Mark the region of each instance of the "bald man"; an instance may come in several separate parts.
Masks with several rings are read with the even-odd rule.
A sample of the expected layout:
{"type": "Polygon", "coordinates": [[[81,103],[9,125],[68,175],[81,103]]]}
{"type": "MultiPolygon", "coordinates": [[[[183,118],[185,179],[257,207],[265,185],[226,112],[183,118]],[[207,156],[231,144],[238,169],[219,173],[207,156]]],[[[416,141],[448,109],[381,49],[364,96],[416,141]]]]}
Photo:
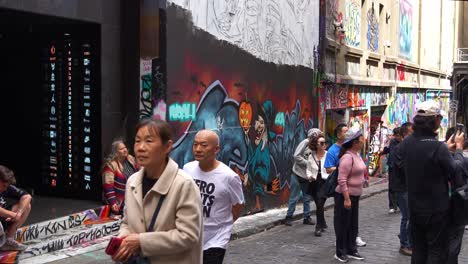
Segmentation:
{"type": "Polygon", "coordinates": [[[204,220],[204,227],[203,264],[222,263],[231,234],[233,223],[239,218],[244,206],[244,199],[241,180],[237,174],[227,166],[215,158],[220,149],[219,138],[215,132],[208,130],[201,130],[196,135],[194,140],[192,149],[195,161],[185,164],[183,170],[193,177],[200,190],[204,220]]]}

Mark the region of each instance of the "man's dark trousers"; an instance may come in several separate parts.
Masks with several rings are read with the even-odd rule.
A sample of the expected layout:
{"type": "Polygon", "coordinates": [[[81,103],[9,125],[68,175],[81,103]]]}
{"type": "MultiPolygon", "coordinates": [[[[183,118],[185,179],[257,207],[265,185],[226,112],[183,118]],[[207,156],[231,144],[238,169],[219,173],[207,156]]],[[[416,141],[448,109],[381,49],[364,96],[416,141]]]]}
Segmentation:
{"type": "Polygon", "coordinates": [[[410,208],[410,229],[413,248],[411,262],[413,264],[446,264],[448,260],[449,242],[449,234],[448,226],[450,221],[449,218],[449,212],[445,211],[432,213],[428,213],[412,212],[410,208]]]}

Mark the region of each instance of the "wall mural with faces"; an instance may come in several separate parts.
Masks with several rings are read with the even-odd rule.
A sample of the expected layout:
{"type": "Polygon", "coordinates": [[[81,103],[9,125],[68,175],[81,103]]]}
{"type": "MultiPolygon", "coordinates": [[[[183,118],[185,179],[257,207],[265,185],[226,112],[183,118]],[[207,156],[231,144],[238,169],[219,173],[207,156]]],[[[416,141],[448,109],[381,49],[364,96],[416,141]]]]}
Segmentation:
{"type": "Polygon", "coordinates": [[[306,136],[306,131],[315,124],[318,106],[311,103],[316,93],[312,92],[313,78],[313,69],[297,66],[282,66],[265,62],[248,53],[236,46],[216,39],[206,31],[194,30],[188,16],[180,16],[181,7],[171,6],[167,9],[167,32],[168,36],[167,67],[168,78],[167,109],[167,119],[175,130],[175,144],[171,155],[181,167],[186,163],[193,160],[192,145],[196,132],[202,129],[211,129],[217,132],[220,138],[221,147],[217,158],[237,172],[242,181],[246,200],[246,211],[251,213],[285,204],[288,200],[291,181],[293,153],[296,147],[306,136]]]}
{"type": "Polygon", "coordinates": [[[216,38],[227,41],[247,51],[262,60],[279,64],[296,65],[301,65],[312,68],[314,67],[314,48],[318,46],[319,32],[319,0],[271,0],[267,1],[257,0],[169,0],[169,5],[174,4],[189,11],[195,26],[210,33],[216,38]]]}

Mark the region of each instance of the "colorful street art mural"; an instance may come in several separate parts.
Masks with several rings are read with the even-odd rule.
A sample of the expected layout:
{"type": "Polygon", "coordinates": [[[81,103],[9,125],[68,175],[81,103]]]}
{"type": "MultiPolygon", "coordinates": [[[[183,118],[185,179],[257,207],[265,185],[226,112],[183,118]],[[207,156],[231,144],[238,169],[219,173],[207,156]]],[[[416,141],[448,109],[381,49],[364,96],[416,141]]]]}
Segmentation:
{"type": "Polygon", "coordinates": [[[394,98],[391,98],[383,116],[382,120],[387,127],[392,128],[400,126],[406,122],[411,122],[413,117],[416,112],[416,104],[420,102],[425,101],[425,90],[413,89],[407,89],[403,88],[405,89],[398,90],[394,98]]]}
{"type": "Polygon", "coordinates": [[[449,123],[448,116],[450,109],[450,102],[451,92],[444,91],[428,90],[426,93],[426,100],[433,100],[438,101],[440,105],[441,113],[443,117],[439,131],[439,137],[440,141],[445,139],[445,135],[449,127],[449,123]]]}
{"type": "Polygon", "coordinates": [[[374,2],[372,2],[372,7],[368,10],[367,15],[367,49],[374,52],[378,52],[379,44],[378,46],[379,40],[379,24],[378,17],[376,11],[374,7],[374,2]]]}
{"type": "Polygon", "coordinates": [[[400,56],[408,60],[412,60],[412,42],[413,20],[413,7],[412,0],[400,0],[400,6],[399,29],[400,29],[399,36],[399,52],[400,56]]]}
{"type": "Polygon", "coordinates": [[[368,165],[368,169],[369,175],[373,176],[377,173],[383,174],[385,172],[385,168],[381,164],[381,156],[380,154],[385,146],[387,146],[389,142],[389,135],[391,131],[383,125],[382,118],[384,114],[386,106],[380,106],[376,107],[372,107],[371,110],[370,128],[369,147],[367,153],[368,165]]]}
{"type": "Polygon", "coordinates": [[[265,61],[279,64],[298,65],[314,68],[314,50],[319,44],[319,0],[272,0],[268,1],[252,0],[169,0],[168,5],[174,4],[190,12],[194,26],[208,32],[217,39],[224,40],[239,47],[244,50],[265,61]]]}
{"type": "Polygon", "coordinates": [[[166,108],[165,100],[166,96],[166,90],[165,83],[166,85],[164,63],[159,57],[151,60],[140,60],[140,102],[139,115],[140,119],[145,118],[153,117],[157,119],[165,120],[166,108]]]}
{"type": "Polygon", "coordinates": [[[346,0],[345,13],[344,27],[345,33],[345,43],[350,46],[359,47],[361,39],[361,9],[360,4],[361,4],[359,0],[346,0]]]}
{"type": "Polygon", "coordinates": [[[326,109],[354,108],[359,107],[366,107],[375,106],[386,105],[389,98],[390,97],[388,89],[380,87],[365,87],[346,85],[341,85],[336,87],[334,86],[330,86],[326,87],[326,92],[324,100],[326,109]]]}
{"type": "Polygon", "coordinates": [[[202,129],[211,129],[217,132],[222,146],[217,158],[237,172],[243,183],[246,202],[246,213],[253,213],[285,204],[289,197],[293,161],[292,156],[296,147],[306,136],[306,131],[317,125],[317,118],[318,105],[311,102],[319,100],[313,92],[314,74],[312,69],[299,66],[286,66],[265,62],[234,45],[218,40],[208,32],[194,28],[187,12],[178,6],[170,5],[167,10],[168,28],[167,72],[168,88],[166,117],[173,127],[176,137],[171,157],[181,166],[193,160],[192,143],[196,132],[202,129]]]}

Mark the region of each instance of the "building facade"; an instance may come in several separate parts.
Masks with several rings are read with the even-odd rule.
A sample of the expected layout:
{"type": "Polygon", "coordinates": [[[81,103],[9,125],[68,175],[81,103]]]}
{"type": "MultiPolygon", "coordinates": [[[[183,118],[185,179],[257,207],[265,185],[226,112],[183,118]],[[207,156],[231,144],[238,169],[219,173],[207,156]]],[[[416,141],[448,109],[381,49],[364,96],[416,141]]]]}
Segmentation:
{"type": "Polygon", "coordinates": [[[379,154],[391,129],[413,119],[416,103],[432,98],[440,102],[444,115],[440,137],[442,139],[449,125],[448,118],[451,93],[450,78],[454,55],[455,5],[452,1],[433,0],[429,1],[411,0],[326,0],[325,7],[326,17],[323,52],[323,66],[327,81],[323,82],[321,107],[326,114],[321,126],[331,135],[332,130],[336,124],[344,122],[363,129],[368,140],[367,155],[370,174],[374,174],[379,162],[379,154]]]}

